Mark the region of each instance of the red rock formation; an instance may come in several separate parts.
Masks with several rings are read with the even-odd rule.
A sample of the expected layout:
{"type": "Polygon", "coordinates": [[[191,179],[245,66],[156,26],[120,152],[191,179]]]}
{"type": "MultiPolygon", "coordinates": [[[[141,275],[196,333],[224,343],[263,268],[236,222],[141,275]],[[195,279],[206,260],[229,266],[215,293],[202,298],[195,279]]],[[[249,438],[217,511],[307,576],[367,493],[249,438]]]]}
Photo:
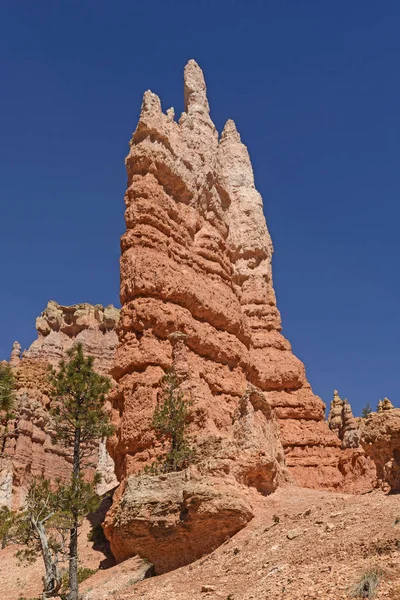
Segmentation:
{"type": "MultiPolygon", "coordinates": [[[[120,480],[141,469],[155,455],[154,440],[149,424],[155,406],[160,378],[174,362],[174,347],[169,335],[179,331],[187,335],[179,355],[186,371],[184,387],[189,390],[206,417],[202,427],[194,427],[198,445],[207,444],[208,439],[231,440],[239,402],[250,383],[263,395],[263,405],[274,411],[279,420],[287,466],[299,484],[316,487],[336,488],[343,485],[343,474],[339,471],[340,443],[324,422],[325,405],[312,391],[306,377],[303,364],[293,355],[290,344],[281,334],[281,320],[276,304],[271,271],[272,245],[265,221],[261,196],[256,190],[249,156],[232,120],[227,122],[220,139],[210,118],[203,73],[195,62],[191,60],[185,68],[185,111],[177,124],[173,119],[172,111],[162,112],[160,99],[150,91],[145,93],[140,117],[126,162],[128,174],[125,215],[127,230],[121,241],[121,319],[118,331],[120,341],[113,372],[119,384],[114,401],[114,417],[119,432],[110,446],[120,480]]],[[[265,485],[274,488],[266,474],[265,485]]]]}
{"type": "MultiPolygon", "coordinates": [[[[273,248],[264,217],[262,199],[255,187],[250,158],[232,120],[227,121],[220,139],[211,120],[202,71],[194,61],[188,61],[184,75],[185,111],[177,124],[171,109],[163,114],[159,97],[149,91],[145,92],[139,122],[131,140],[131,147],[127,158],[128,186],[125,198],[126,233],[121,238],[121,316],[118,328],[119,343],[112,375],[119,384],[113,398],[113,417],[117,430],[109,445],[120,483],[104,529],[119,560],[138,552],[164,570],[189,562],[194,541],[191,536],[181,542],[181,523],[175,523],[171,537],[182,556],[163,565],[164,546],[168,544],[167,528],[159,527],[158,549],[153,538],[153,512],[149,509],[145,517],[133,507],[128,491],[138,485],[152,507],[151,487],[145,476],[131,478],[156,458],[160,449],[150,425],[163,375],[172,365],[180,378],[182,390],[196,402],[190,431],[196,447],[196,474],[205,478],[218,475],[238,494],[238,485],[252,486],[266,495],[291,477],[299,484],[310,487],[361,491],[371,486],[366,456],[361,449],[341,451],[341,442],[324,421],[325,404],[313,394],[302,363],[293,354],[289,342],[281,335],[281,322],[273,288],[271,266],[273,248]]],[[[183,526],[195,533],[197,516],[193,514],[183,526]]],[[[193,556],[198,557],[205,549],[197,549],[193,556]]]]}
{"type": "Polygon", "coordinates": [[[360,442],[367,456],[371,458],[375,465],[377,472],[378,486],[388,491],[400,491],[400,409],[395,409],[391,403],[391,408],[387,402],[386,407],[377,413],[373,412],[363,419],[360,428],[360,442]]]}
{"type": "MultiPolygon", "coordinates": [[[[95,369],[102,374],[109,374],[117,342],[115,328],[120,312],[112,306],[104,308],[99,305],[82,304],[66,307],[51,301],[36,322],[39,338],[20,356],[21,347],[16,341],[13,346],[10,362],[17,382],[17,418],[10,426],[17,432],[5,439],[4,456],[0,465],[0,505],[4,504],[18,508],[23,502],[27,487],[32,477],[44,475],[51,479],[68,475],[70,468],[70,458],[63,449],[52,444],[50,433],[51,426],[47,409],[49,403],[48,390],[48,373],[49,365],[56,366],[66,355],[66,351],[77,342],[82,342],[85,353],[95,357],[95,369]]],[[[101,441],[98,452],[98,468],[103,476],[102,491],[115,485],[114,464],[105,449],[105,444],[101,441]]]]}
{"type": "Polygon", "coordinates": [[[358,424],[353,415],[351,407],[347,399],[342,400],[339,396],[337,390],[334,390],[334,397],[331,402],[329,415],[328,418],[328,426],[338,437],[342,442],[342,448],[359,448],[359,439],[358,424]]]}

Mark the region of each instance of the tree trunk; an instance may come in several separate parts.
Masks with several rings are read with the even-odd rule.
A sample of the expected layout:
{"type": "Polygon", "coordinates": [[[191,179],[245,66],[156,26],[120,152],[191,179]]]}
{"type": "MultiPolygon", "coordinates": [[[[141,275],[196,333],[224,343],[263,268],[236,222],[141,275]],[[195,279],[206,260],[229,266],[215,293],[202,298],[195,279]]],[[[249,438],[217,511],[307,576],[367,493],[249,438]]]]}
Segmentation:
{"type": "Polygon", "coordinates": [[[43,600],[57,596],[62,582],[58,567],[53,558],[49,548],[47,536],[43,523],[41,522],[31,521],[38,535],[45,569],[45,575],[43,579],[44,589],[42,596],[43,600]]]}
{"type": "Polygon", "coordinates": [[[74,516],[75,525],[70,531],[69,558],[70,556],[69,565],[69,600],[78,600],[79,597],[78,580],[78,522],[77,518],[74,516]]]}
{"type": "Polygon", "coordinates": [[[70,532],[69,555],[69,600],[79,600],[78,566],[78,536],[79,514],[79,497],[78,499],[80,480],[80,456],[81,432],[79,428],[75,428],[74,443],[73,466],[72,481],[74,488],[74,496],[72,510],[73,524],[70,532]]]}

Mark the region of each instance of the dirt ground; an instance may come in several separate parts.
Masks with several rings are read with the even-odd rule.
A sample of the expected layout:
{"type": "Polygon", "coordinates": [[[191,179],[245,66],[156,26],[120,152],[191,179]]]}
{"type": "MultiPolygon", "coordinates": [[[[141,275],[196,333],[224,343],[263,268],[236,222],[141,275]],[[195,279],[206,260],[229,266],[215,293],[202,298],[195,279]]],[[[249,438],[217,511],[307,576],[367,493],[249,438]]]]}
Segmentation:
{"type": "MultiPolygon", "coordinates": [[[[352,598],[351,590],[364,574],[373,571],[378,573],[379,583],[375,599],[400,600],[400,524],[395,523],[400,514],[400,495],[385,495],[380,492],[357,496],[286,487],[265,498],[254,493],[252,501],[256,509],[256,516],[245,528],[213,552],[192,564],[161,576],[156,576],[131,586],[132,578],[128,577],[125,569],[115,567],[93,580],[92,591],[107,582],[109,597],[115,600],[210,600],[219,598],[225,600],[345,600],[352,598]]],[[[13,556],[15,548],[9,547],[0,552],[0,599],[17,600],[22,596],[29,598],[40,592],[41,563],[21,568],[13,556]]],[[[110,565],[102,551],[94,549],[86,537],[91,525],[86,521],[80,537],[82,564],[91,568],[110,565]]],[[[84,587],[92,585],[89,577],[84,587]]]]}

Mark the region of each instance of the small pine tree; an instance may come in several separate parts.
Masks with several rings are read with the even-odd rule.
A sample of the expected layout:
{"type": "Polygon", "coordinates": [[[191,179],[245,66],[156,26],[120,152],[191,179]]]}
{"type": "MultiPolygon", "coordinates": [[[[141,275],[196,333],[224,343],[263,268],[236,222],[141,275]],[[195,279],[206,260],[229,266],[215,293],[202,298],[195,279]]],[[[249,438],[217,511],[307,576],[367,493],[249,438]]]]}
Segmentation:
{"type": "MultiPolygon", "coordinates": [[[[83,471],[88,466],[90,457],[93,453],[93,442],[112,434],[113,429],[109,421],[109,417],[104,408],[106,395],[111,387],[109,379],[96,373],[93,369],[93,357],[85,357],[81,343],[77,344],[68,353],[68,360],[60,362],[58,373],[53,371],[51,377],[51,390],[50,394],[53,404],[51,412],[55,425],[55,441],[70,449],[72,456],[72,475],[68,498],[68,510],[71,515],[71,521],[69,551],[69,600],[78,600],[78,529],[80,525],[80,518],[85,505],[83,471]]],[[[90,484],[93,491],[97,480],[90,484]]]]}
{"type": "Polygon", "coordinates": [[[34,562],[40,554],[43,560],[45,571],[42,600],[60,595],[61,588],[65,583],[59,568],[60,563],[69,561],[68,535],[75,522],[75,513],[70,509],[78,505],[79,517],[86,515],[97,508],[99,499],[91,483],[80,481],[79,486],[79,500],[74,496],[76,487],[69,483],[63,484],[58,481],[52,485],[50,481],[43,478],[37,478],[29,487],[24,510],[19,513],[12,513],[8,511],[6,515],[8,522],[4,524],[4,532],[0,526],[0,532],[5,534],[10,541],[25,546],[15,554],[21,561],[34,562]]]}
{"type": "Polygon", "coordinates": [[[9,364],[0,364],[0,411],[10,416],[14,405],[15,399],[15,379],[11,368],[9,364]]]}
{"type": "Polygon", "coordinates": [[[33,481],[28,490],[24,510],[9,517],[11,522],[7,531],[7,535],[10,540],[25,547],[19,550],[16,555],[21,561],[30,563],[35,562],[40,553],[43,560],[45,571],[43,579],[43,600],[57,596],[61,587],[62,579],[59,568],[59,563],[67,559],[66,552],[67,535],[70,527],[70,514],[64,514],[60,506],[61,487],[54,491],[49,481],[45,479],[38,479],[33,481]]]}
{"type": "Polygon", "coordinates": [[[0,532],[1,548],[4,549],[8,542],[10,533],[16,521],[16,513],[12,512],[8,507],[2,506],[0,509],[0,532]]]}
{"type": "Polygon", "coordinates": [[[7,364],[0,363],[0,452],[3,454],[7,435],[8,435],[7,428],[9,420],[13,417],[13,410],[15,402],[15,379],[11,367],[7,364]]]}
{"type": "Polygon", "coordinates": [[[183,470],[194,460],[194,451],[191,446],[187,431],[189,420],[191,406],[193,405],[193,400],[186,397],[180,387],[180,383],[174,370],[172,368],[162,379],[159,401],[154,412],[152,422],[152,426],[160,438],[166,440],[169,444],[169,448],[165,456],[161,458],[158,465],[156,464],[152,470],[154,472],[170,472],[183,470]]]}
{"type": "Polygon", "coordinates": [[[371,412],[372,414],[372,409],[369,403],[368,403],[363,407],[362,412],[362,418],[366,418],[371,412]]]}

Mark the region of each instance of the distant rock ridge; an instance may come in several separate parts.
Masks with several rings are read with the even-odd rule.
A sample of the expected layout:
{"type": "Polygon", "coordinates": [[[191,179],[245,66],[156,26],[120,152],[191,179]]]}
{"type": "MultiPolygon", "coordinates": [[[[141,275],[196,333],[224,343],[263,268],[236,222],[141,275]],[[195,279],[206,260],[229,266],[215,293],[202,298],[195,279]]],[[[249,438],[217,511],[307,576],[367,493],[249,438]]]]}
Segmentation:
{"type": "MultiPolygon", "coordinates": [[[[93,356],[95,371],[109,376],[118,339],[115,330],[119,316],[119,310],[110,305],[104,308],[100,305],[91,305],[86,303],[69,306],[63,306],[51,300],[36,321],[38,337],[27,350],[21,353],[21,346],[17,341],[13,345],[9,362],[15,375],[17,386],[17,417],[12,426],[17,433],[6,438],[4,455],[0,462],[0,505],[5,504],[17,508],[22,505],[29,484],[33,477],[44,475],[52,480],[68,475],[70,468],[70,458],[64,449],[53,445],[49,431],[51,426],[47,409],[50,401],[48,395],[48,370],[50,365],[56,367],[61,359],[66,357],[66,351],[78,342],[82,343],[85,354],[93,356]]],[[[103,479],[100,489],[105,491],[116,484],[113,461],[105,450],[105,442],[100,441],[98,452],[98,470],[102,473],[103,479]]]]}
{"type": "Polygon", "coordinates": [[[86,353],[94,357],[96,370],[101,373],[108,374],[112,366],[117,339],[115,330],[119,317],[119,310],[112,305],[104,307],[100,305],[93,305],[85,303],[68,306],[63,306],[54,301],[49,301],[46,308],[36,320],[36,328],[38,332],[38,339],[34,341],[28,350],[23,353],[24,358],[43,360],[55,366],[65,355],[66,351],[76,343],[81,342],[86,353]]]}
{"type": "Polygon", "coordinates": [[[340,441],[325,422],[325,404],[312,391],[302,363],[292,352],[291,346],[281,333],[281,318],[276,304],[271,265],[273,247],[264,216],[262,199],[255,187],[250,157],[233,121],[228,119],[220,137],[210,117],[204,76],[196,61],[190,60],[184,69],[184,94],[185,110],[177,123],[172,108],[163,113],[160,98],[150,90],[144,93],[140,118],[132,138],[126,162],[128,185],[125,197],[126,231],[121,239],[121,317],[117,329],[119,341],[112,373],[118,384],[113,400],[113,417],[117,432],[108,444],[121,483],[106,528],[112,547],[124,556],[124,532],[116,527],[115,514],[129,502],[124,495],[127,481],[155,459],[160,450],[151,427],[151,417],[155,409],[161,378],[172,365],[182,376],[182,388],[195,400],[196,410],[204,416],[201,420],[193,419],[191,430],[198,456],[196,467],[205,476],[218,473],[233,486],[249,485],[267,494],[288,479],[309,487],[344,490],[369,489],[372,483],[367,475],[363,478],[365,457],[361,449],[342,452],[340,441]]]}

